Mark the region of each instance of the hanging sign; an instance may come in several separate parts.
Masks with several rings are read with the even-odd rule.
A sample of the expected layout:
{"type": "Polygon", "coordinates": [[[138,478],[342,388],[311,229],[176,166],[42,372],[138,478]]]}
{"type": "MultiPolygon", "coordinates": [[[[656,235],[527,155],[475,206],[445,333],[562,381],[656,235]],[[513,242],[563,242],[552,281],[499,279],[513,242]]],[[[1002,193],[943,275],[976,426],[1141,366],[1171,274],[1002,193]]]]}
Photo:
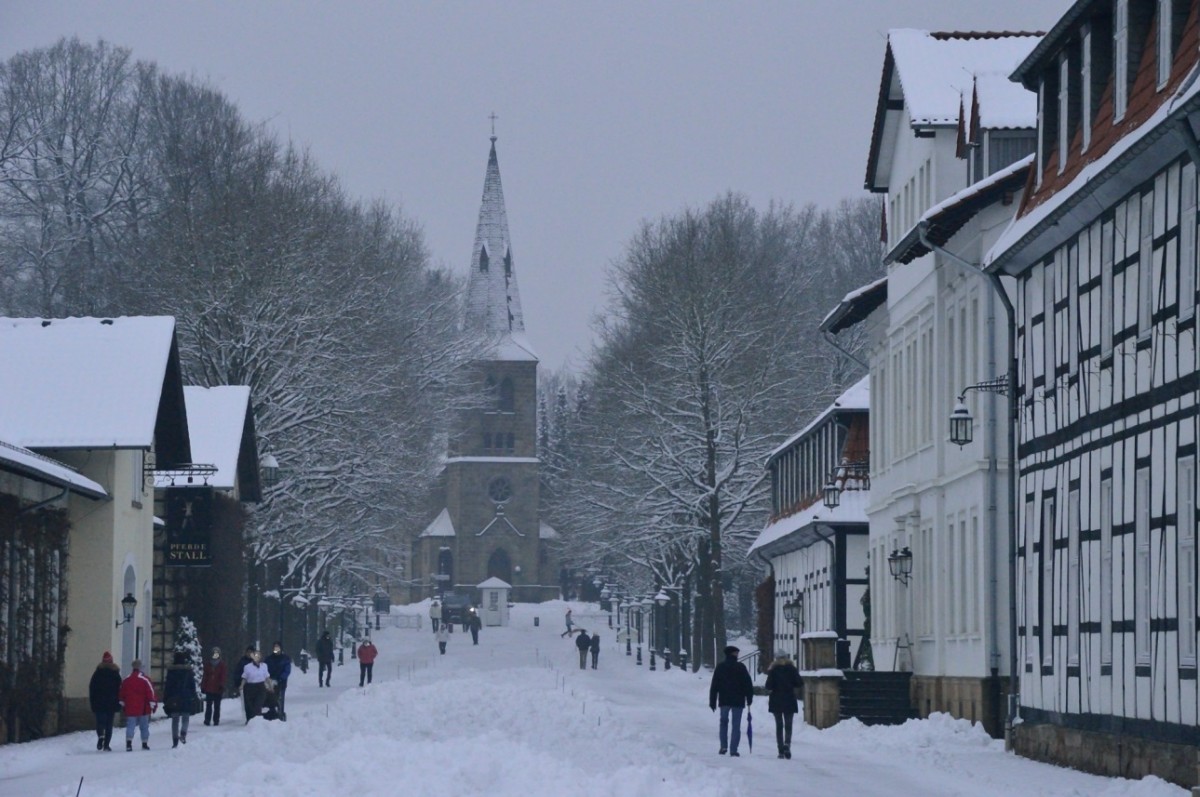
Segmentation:
{"type": "Polygon", "coordinates": [[[165,554],[165,565],[169,567],[206,567],[212,564],[210,547],[213,510],[213,489],[209,487],[179,487],[166,489],[166,506],[167,542],[165,554]]]}

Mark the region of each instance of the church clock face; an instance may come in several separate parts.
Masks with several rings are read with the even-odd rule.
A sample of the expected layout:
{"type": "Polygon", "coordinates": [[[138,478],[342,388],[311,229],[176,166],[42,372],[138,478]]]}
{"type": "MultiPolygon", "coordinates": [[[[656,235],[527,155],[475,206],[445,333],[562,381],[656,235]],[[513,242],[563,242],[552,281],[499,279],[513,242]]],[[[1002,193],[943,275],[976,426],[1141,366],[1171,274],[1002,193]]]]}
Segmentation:
{"type": "Polygon", "coordinates": [[[494,477],[489,483],[488,488],[488,495],[495,503],[500,504],[508,502],[512,496],[512,486],[508,479],[502,476],[494,477]]]}

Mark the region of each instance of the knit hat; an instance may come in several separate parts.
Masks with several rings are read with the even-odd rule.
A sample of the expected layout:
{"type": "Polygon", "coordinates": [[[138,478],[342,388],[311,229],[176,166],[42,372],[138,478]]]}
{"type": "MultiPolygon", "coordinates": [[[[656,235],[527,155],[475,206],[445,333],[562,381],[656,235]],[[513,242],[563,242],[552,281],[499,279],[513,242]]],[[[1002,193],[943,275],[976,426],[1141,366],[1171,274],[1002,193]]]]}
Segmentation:
{"type": "Polygon", "coordinates": [[[109,651],[105,651],[102,656],[102,663],[113,663],[113,659],[112,655],[109,651]]]}

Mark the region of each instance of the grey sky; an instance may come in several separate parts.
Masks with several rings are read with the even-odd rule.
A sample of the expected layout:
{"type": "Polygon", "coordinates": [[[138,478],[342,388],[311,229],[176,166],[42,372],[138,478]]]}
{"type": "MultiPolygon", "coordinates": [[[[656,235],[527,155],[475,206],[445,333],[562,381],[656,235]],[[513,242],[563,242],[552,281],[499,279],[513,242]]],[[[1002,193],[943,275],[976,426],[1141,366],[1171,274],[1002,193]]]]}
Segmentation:
{"type": "Polygon", "coordinates": [[[705,203],[727,189],[743,192],[759,207],[772,200],[830,206],[842,198],[863,196],[863,175],[887,28],[909,27],[939,30],[1047,30],[1070,0],[1009,0],[1003,3],[954,0],[840,0],[836,2],[475,2],[216,2],[8,0],[0,4],[0,58],[71,35],[117,43],[168,70],[206,78],[239,105],[247,119],[263,121],[303,145],[357,197],[385,197],[422,225],[433,260],[464,273],[469,263],[487,156],[490,112],[497,113],[498,151],[528,332],[546,367],[581,366],[591,341],[590,318],[603,307],[606,265],[619,256],[640,221],[705,203]]]}

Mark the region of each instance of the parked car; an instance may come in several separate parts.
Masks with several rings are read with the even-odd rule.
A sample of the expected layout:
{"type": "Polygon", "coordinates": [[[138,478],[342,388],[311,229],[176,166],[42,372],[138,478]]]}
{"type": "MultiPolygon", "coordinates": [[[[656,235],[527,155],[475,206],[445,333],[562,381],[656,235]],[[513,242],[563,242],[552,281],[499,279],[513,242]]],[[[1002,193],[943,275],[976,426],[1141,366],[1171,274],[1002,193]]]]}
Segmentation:
{"type": "Polygon", "coordinates": [[[465,594],[453,592],[448,592],[443,595],[442,606],[442,622],[461,624],[466,621],[472,602],[471,597],[465,594]]]}

